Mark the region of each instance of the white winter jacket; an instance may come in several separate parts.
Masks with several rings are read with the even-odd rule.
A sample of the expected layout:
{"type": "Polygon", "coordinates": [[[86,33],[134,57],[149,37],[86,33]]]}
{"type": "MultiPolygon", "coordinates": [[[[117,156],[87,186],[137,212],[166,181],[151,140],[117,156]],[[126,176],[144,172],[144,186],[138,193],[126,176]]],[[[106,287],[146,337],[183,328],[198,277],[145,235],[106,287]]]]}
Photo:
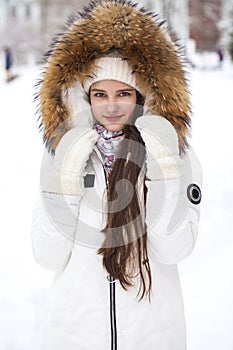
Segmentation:
{"type": "Polygon", "coordinates": [[[46,192],[41,193],[40,204],[34,209],[32,236],[33,249],[36,260],[45,268],[57,272],[51,292],[49,319],[43,350],[108,350],[112,349],[127,350],[186,350],[185,326],[183,304],[178,272],[176,264],[190,254],[196,244],[199,216],[199,196],[195,192],[201,184],[200,166],[192,151],[188,151],[185,157],[186,170],[182,178],[166,180],[146,181],[148,189],[146,218],[148,229],[148,245],[150,264],[152,272],[152,295],[150,303],[147,297],[139,302],[137,297],[138,287],[136,278],[135,285],[126,292],[117,281],[111,278],[103,267],[101,256],[96,253],[103,240],[101,229],[106,225],[106,219],[103,210],[105,203],[106,182],[101,158],[97,149],[93,149],[86,168],[85,194],[82,198],[70,195],[65,196],[46,192]],[[157,209],[156,204],[164,194],[164,183],[166,183],[165,198],[162,208],[157,209]],[[189,187],[189,183],[196,184],[189,187]]]}
{"type": "MultiPolygon", "coordinates": [[[[103,267],[102,256],[96,254],[104,239],[103,229],[106,223],[106,182],[101,158],[96,148],[91,149],[91,153],[84,154],[88,160],[87,165],[83,174],[85,187],[82,196],[68,195],[60,195],[52,189],[53,183],[41,192],[39,202],[33,216],[32,242],[36,261],[47,269],[55,272],[55,279],[52,289],[48,324],[43,350],[185,350],[185,328],[183,304],[177,268],[176,264],[190,254],[196,243],[198,226],[201,179],[199,164],[191,150],[186,150],[187,140],[191,122],[190,102],[183,63],[176,46],[155,16],[141,8],[129,0],[93,0],[80,15],[74,16],[53,43],[47,57],[47,61],[39,84],[38,99],[40,127],[42,131],[46,149],[55,153],[66,132],[77,125],[73,124],[74,115],[78,115],[78,124],[88,119],[85,109],[90,108],[87,92],[82,89],[98,67],[98,60],[113,52],[118,51],[123,60],[127,61],[131,74],[135,76],[137,89],[145,99],[144,110],[152,115],[162,116],[173,125],[178,135],[181,154],[185,154],[184,160],[186,165],[184,171],[178,178],[163,180],[145,181],[148,189],[145,218],[147,226],[148,252],[152,274],[152,293],[150,302],[145,296],[140,302],[137,297],[138,281],[135,276],[134,286],[125,291],[117,281],[112,279],[103,267]]],[[[84,142],[80,150],[81,155],[87,151],[84,142]]],[[[142,175],[138,181],[139,191],[142,184],[142,175]]],[[[93,119],[90,124],[92,129],[93,119]]]]}

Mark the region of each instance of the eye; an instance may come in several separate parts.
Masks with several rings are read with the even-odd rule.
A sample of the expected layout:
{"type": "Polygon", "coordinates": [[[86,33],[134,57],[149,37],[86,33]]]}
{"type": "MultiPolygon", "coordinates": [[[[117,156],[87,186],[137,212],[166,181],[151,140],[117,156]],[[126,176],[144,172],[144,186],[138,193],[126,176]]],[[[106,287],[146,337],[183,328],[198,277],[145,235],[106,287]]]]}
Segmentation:
{"type": "Polygon", "coordinates": [[[101,98],[105,97],[106,96],[105,93],[101,92],[96,92],[95,94],[94,92],[94,97],[101,98]]]}
{"type": "Polygon", "coordinates": [[[123,91],[119,93],[119,96],[122,97],[126,97],[131,95],[131,93],[127,91],[123,91]]]}

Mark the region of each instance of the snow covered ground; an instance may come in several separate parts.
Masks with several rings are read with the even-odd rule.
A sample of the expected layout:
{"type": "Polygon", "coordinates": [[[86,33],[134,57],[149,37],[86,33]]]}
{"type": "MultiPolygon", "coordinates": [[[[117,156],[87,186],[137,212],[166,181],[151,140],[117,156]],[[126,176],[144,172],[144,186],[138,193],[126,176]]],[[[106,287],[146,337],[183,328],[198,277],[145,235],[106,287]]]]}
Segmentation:
{"type": "MultiPolygon", "coordinates": [[[[192,144],[203,166],[204,176],[203,198],[199,238],[194,253],[179,265],[184,297],[188,338],[188,350],[233,350],[233,200],[233,110],[232,106],[233,76],[233,67],[227,61],[222,69],[213,69],[191,70],[190,85],[193,96],[193,108],[194,112],[192,144]]],[[[46,271],[36,264],[32,255],[30,237],[31,213],[38,189],[40,161],[43,149],[42,136],[38,134],[33,99],[33,86],[38,76],[39,68],[35,67],[18,68],[19,77],[7,85],[4,81],[4,71],[0,77],[0,95],[1,135],[0,139],[1,161],[0,183],[1,189],[0,275],[0,350],[39,350],[46,304],[46,296],[52,280],[52,273],[46,271]]]]}
{"type": "Polygon", "coordinates": [[[180,264],[180,268],[186,312],[189,350],[233,350],[233,344],[233,228],[233,133],[233,110],[232,106],[233,78],[233,67],[226,63],[223,69],[210,71],[206,69],[201,71],[192,71],[192,81],[191,88],[193,95],[194,118],[193,123],[193,146],[202,164],[204,176],[202,209],[198,243],[192,255],[180,264]]]}

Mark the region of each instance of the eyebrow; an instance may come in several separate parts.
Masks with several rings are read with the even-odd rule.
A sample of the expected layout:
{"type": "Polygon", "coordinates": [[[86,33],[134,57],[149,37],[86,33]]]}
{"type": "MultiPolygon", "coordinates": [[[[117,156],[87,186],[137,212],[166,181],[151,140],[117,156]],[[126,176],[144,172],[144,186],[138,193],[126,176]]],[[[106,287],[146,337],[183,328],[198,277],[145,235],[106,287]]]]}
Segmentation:
{"type": "MultiPolygon", "coordinates": [[[[128,88],[124,89],[120,89],[115,92],[129,91],[134,91],[134,89],[132,88],[128,88]]],[[[91,89],[91,91],[106,92],[108,91],[104,90],[95,88],[93,89],[91,89]]]]}

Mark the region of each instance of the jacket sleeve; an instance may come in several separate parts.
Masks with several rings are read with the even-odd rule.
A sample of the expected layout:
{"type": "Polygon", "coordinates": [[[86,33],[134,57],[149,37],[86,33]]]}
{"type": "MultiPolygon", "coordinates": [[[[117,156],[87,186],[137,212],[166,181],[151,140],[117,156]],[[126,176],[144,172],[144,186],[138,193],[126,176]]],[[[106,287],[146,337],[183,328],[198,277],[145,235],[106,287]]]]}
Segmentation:
{"type": "Polygon", "coordinates": [[[191,253],[195,245],[197,239],[200,210],[202,175],[201,166],[192,150],[188,150],[183,158],[184,162],[184,169],[183,173],[179,178],[162,180],[146,181],[148,192],[147,194],[146,219],[149,247],[150,255],[162,264],[176,264],[191,253]]]}
{"type": "Polygon", "coordinates": [[[75,240],[76,226],[79,209],[80,197],[73,195],[62,195],[54,193],[41,192],[37,203],[34,209],[32,217],[32,248],[36,261],[46,269],[58,272],[65,268],[69,260],[75,240]]]}

